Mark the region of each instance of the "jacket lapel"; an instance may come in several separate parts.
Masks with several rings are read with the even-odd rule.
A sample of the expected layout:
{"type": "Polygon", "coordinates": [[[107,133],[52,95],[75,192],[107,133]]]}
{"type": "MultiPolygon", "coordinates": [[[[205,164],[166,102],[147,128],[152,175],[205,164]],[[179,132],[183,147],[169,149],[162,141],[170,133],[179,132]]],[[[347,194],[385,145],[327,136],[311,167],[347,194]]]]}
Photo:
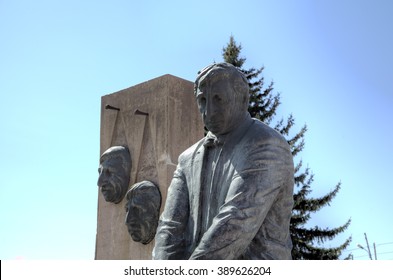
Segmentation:
{"type": "Polygon", "coordinates": [[[193,220],[192,243],[194,248],[191,248],[191,252],[193,251],[199,241],[199,237],[201,226],[201,195],[202,171],[203,161],[205,153],[205,148],[203,145],[203,140],[198,145],[194,152],[192,161],[191,165],[191,172],[192,172],[189,185],[190,197],[190,211],[191,215],[190,215],[193,220]]]}

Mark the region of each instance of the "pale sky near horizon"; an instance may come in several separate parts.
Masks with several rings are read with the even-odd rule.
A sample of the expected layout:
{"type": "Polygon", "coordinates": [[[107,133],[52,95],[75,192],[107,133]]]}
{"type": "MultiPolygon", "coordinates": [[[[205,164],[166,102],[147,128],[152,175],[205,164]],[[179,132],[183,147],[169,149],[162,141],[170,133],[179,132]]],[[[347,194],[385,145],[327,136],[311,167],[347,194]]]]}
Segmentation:
{"type": "Polygon", "coordinates": [[[232,34],[243,47],[242,55],[247,58],[245,67],[265,67],[264,74],[267,83],[273,80],[276,92],[280,92],[282,104],[276,118],[287,117],[291,112],[297,121],[293,133],[307,123],[306,148],[294,161],[302,159],[315,175],[311,196],[319,197],[332,190],[338,182],[342,183],[340,192],[331,204],[314,215],[310,224],[330,228],[342,225],[351,217],[351,227],[325,246],[335,246],[350,236],[354,239],[342,257],[352,252],[355,259],[368,259],[367,253],[357,247],[358,242],[366,247],[364,236],[366,231],[370,244],[376,242],[378,259],[393,260],[393,187],[391,178],[393,173],[393,75],[393,3],[389,1],[301,1],[233,1],[125,1],[98,1],[0,0],[0,93],[1,99],[0,122],[0,167],[2,178],[0,185],[0,259],[94,259],[97,212],[97,171],[99,155],[100,97],[168,73],[192,81],[198,70],[215,61],[222,61],[222,50],[232,34]]]}

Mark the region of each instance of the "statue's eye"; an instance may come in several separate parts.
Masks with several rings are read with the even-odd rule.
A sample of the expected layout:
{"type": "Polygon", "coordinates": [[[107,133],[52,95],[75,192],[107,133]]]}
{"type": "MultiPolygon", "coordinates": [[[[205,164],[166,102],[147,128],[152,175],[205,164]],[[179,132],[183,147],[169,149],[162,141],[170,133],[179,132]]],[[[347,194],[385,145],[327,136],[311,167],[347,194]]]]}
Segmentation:
{"type": "Polygon", "coordinates": [[[199,95],[197,99],[197,103],[200,111],[202,114],[205,110],[206,106],[206,98],[202,95],[203,96],[199,95]]]}
{"type": "Polygon", "coordinates": [[[105,170],[105,174],[109,176],[115,173],[117,171],[113,168],[109,168],[105,170]]]}
{"type": "Polygon", "coordinates": [[[221,102],[222,100],[222,98],[218,95],[214,95],[214,100],[217,102],[221,102]]]}

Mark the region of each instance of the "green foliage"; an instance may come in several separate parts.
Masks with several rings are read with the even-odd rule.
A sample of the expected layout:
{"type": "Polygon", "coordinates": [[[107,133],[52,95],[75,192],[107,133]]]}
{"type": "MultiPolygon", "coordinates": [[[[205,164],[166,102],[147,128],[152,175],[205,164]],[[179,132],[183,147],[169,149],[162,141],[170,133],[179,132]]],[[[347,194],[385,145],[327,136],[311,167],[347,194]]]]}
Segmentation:
{"type": "MultiPolygon", "coordinates": [[[[292,255],[293,259],[302,259],[306,260],[319,259],[328,259],[326,260],[338,259],[342,251],[351,243],[351,236],[345,242],[339,246],[332,248],[324,248],[320,246],[326,241],[334,239],[337,235],[345,231],[351,222],[350,218],[344,225],[331,229],[318,227],[306,228],[307,223],[311,217],[311,213],[314,213],[330,203],[340,189],[341,183],[337,184],[333,191],[320,198],[309,198],[314,175],[310,173],[309,167],[302,171],[302,161],[300,160],[295,167],[295,183],[294,206],[292,213],[290,229],[293,245],[292,255]]],[[[243,67],[246,59],[240,56],[241,50],[241,44],[237,44],[232,35],[228,44],[223,49],[223,57],[225,61],[232,64],[242,71],[246,76],[248,80],[250,89],[250,103],[248,109],[252,117],[256,118],[270,125],[276,115],[276,111],[280,103],[280,95],[274,92],[273,82],[269,83],[265,88],[263,73],[264,67],[245,69],[243,67]]],[[[308,127],[305,124],[294,136],[290,136],[290,131],[295,123],[295,118],[290,114],[284,123],[284,119],[279,120],[274,127],[277,130],[287,139],[294,157],[300,153],[303,149],[305,144],[304,137],[308,127]]]]}

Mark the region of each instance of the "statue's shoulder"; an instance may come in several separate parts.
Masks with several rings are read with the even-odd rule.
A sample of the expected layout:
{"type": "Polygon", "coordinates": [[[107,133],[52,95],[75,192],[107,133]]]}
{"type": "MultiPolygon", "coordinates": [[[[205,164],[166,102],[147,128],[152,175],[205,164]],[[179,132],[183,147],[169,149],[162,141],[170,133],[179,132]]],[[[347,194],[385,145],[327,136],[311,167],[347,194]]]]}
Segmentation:
{"type": "Polygon", "coordinates": [[[186,162],[192,159],[195,155],[201,148],[202,144],[203,146],[204,138],[202,138],[197,142],[185,150],[185,151],[180,154],[179,159],[179,163],[182,162],[186,162]]]}
{"type": "Polygon", "coordinates": [[[248,132],[252,138],[256,140],[267,141],[271,141],[284,143],[286,144],[287,142],[283,135],[281,134],[276,130],[272,128],[266,124],[257,119],[253,119],[253,123],[248,132]]]}

